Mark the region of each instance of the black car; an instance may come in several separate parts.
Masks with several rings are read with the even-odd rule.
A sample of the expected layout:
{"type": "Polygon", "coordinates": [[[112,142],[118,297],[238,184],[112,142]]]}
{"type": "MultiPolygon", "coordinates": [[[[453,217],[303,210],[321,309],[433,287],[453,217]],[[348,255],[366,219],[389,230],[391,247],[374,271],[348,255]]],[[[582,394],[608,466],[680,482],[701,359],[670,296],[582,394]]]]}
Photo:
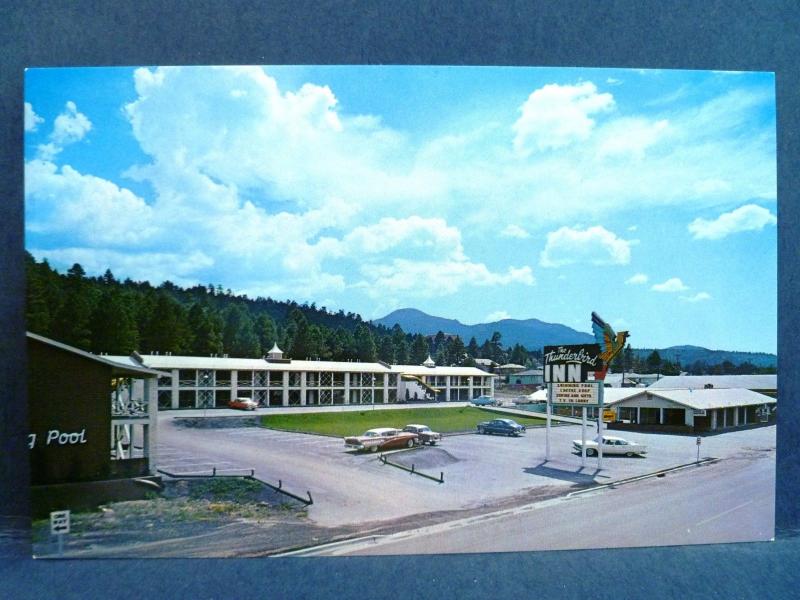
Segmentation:
{"type": "Polygon", "coordinates": [[[525,426],[519,424],[511,419],[496,419],[486,422],[482,422],[477,425],[477,432],[480,434],[498,434],[518,436],[525,432],[526,430],[525,426]]]}

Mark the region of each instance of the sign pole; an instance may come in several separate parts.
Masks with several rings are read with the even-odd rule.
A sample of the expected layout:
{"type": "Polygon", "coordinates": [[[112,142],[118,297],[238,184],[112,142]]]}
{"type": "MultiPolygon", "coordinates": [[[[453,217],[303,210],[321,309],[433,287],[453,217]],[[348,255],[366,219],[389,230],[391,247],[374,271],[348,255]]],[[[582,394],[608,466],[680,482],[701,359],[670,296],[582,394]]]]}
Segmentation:
{"type": "Polygon", "coordinates": [[[599,400],[598,415],[598,437],[597,441],[598,451],[598,461],[597,466],[598,470],[602,470],[603,444],[603,421],[602,417],[603,409],[603,395],[604,385],[602,379],[600,382],[600,387],[598,391],[599,400]]]}
{"type": "Polygon", "coordinates": [[[546,462],[550,460],[550,440],[551,418],[552,394],[552,384],[548,383],[548,391],[546,407],[546,462]]]}
{"type": "Polygon", "coordinates": [[[587,418],[587,407],[583,405],[582,410],[582,420],[581,453],[581,464],[582,468],[585,467],[586,457],[586,440],[587,418]]]}
{"type": "Polygon", "coordinates": [[[699,464],[700,455],[701,437],[698,436],[696,439],[697,453],[697,457],[696,462],[698,462],[699,464]]]}

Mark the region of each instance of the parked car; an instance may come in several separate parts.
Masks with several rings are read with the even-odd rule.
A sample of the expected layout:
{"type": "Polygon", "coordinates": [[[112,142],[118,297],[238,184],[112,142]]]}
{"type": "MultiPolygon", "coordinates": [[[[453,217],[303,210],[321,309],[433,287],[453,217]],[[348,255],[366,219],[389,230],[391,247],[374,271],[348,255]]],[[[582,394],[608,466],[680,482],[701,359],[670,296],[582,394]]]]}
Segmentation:
{"type": "MultiPolygon", "coordinates": [[[[602,441],[602,450],[604,455],[624,455],[630,457],[637,455],[642,455],[647,453],[647,446],[613,436],[603,436],[602,441]]],[[[586,445],[586,454],[589,456],[595,456],[598,452],[598,444],[596,440],[587,440],[586,445]]],[[[573,440],[573,447],[577,452],[581,453],[581,440],[573,440]]]]}
{"type": "Polygon", "coordinates": [[[492,419],[494,420],[479,423],[477,426],[477,432],[480,434],[497,434],[518,436],[525,432],[526,430],[525,426],[519,424],[511,419],[492,419]]]}
{"type": "Polygon", "coordinates": [[[374,452],[397,448],[405,447],[412,448],[417,442],[417,434],[400,430],[395,428],[376,428],[366,431],[362,436],[349,436],[344,439],[345,446],[350,449],[363,450],[374,452]]]}
{"type": "Polygon", "coordinates": [[[475,398],[470,402],[476,406],[493,406],[497,404],[496,399],[490,396],[483,395],[475,398]]]}
{"type": "Polygon", "coordinates": [[[250,398],[240,397],[242,398],[236,398],[229,401],[228,404],[229,408],[244,410],[254,410],[258,407],[258,403],[250,398]]]}
{"type": "Polygon", "coordinates": [[[417,441],[420,445],[429,444],[432,446],[441,441],[441,434],[433,431],[427,425],[414,424],[410,424],[403,428],[403,431],[417,434],[417,441]]]}

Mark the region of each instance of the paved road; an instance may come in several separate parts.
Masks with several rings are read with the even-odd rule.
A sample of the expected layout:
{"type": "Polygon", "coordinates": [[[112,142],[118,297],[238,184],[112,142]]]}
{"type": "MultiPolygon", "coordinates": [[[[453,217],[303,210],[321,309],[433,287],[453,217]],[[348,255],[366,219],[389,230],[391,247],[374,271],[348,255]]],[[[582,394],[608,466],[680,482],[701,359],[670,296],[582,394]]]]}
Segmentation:
{"type": "MultiPolygon", "coordinates": [[[[606,457],[602,471],[595,470],[596,461],[588,459],[585,469],[580,466],[580,456],[572,453],[570,440],[580,436],[580,427],[568,426],[553,429],[551,462],[544,462],[544,430],[536,429],[519,438],[467,435],[447,437],[440,446],[394,455],[395,460],[413,461],[418,469],[437,475],[444,471],[445,483],[440,484],[389,466],[381,465],[374,455],[346,452],[341,439],[248,427],[213,429],[178,427],[170,416],[159,416],[158,467],[174,473],[209,473],[214,466],[221,472],[241,472],[253,469],[259,478],[276,483],[280,479],[288,490],[301,495],[310,490],[315,501],[309,510],[309,516],[318,526],[362,525],[368,529],[379,522],[445,511],[470,510],[492,510],[502,506],[518,506],[545,497],[563,495],[577,487],[612,481],[694,461],[696,454],[694,439],[680,436],[636,435],[637,439],[651,446],[649,458],[606,457]]],[[[728,457],[746,451],[759,452],[775,448],[775,427],[729,433],[704,440],[702,456],[728,457]]]]}
{"type": "Polygon", "coordinates": [[[771,452],[753,452],[746,455],[671,473],[662,478],[654,478],[613,488],[545,502],[493,516],[484,516],[322,549],[309,555],[370,555],[558,550],[606,547],[627,547],[769,540],[774,536],[774,458],[771,452]]]}

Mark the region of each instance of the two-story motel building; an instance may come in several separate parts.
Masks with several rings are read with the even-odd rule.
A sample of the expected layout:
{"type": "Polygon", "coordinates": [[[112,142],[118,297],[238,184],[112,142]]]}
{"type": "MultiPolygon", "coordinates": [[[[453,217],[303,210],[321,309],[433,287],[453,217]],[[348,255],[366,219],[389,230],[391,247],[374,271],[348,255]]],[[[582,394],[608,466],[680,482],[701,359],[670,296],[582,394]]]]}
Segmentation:
{"type": "Polygon", "coordinates": [[[254,399],[263,407],[367,404],[388,404],[400,402],[429,400],[450,401],[468,401],[478,396],[494,394],[494,376],[474,367],[436,366],[430,357],[421,365],[392,365],[382,362],[343,362],[285,359],[276,344],[267,355],[260,359],[217,357],[177,356],[169,354],[110,356],[105,358],[124,364],[149,368],[170,374],[158,378],[157,387],[158,407],[164,409],[227,407],[229,399],[246,397],[254,399]]]}

